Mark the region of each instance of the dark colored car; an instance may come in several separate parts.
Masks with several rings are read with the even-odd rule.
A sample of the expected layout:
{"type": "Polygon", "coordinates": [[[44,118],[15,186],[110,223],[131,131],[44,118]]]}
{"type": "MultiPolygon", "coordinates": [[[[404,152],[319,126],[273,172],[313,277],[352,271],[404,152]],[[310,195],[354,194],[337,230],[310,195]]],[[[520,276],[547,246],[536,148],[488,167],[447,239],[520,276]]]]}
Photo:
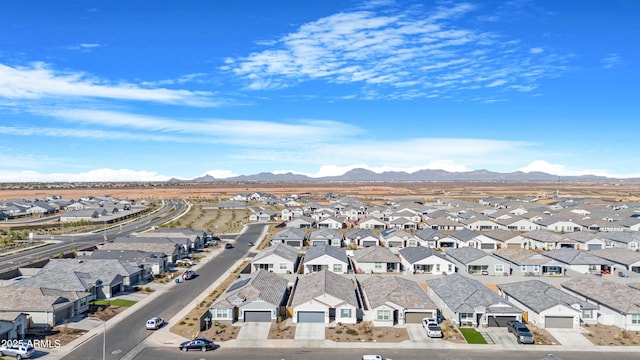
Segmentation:
{"type": "Polygon", "coordinates": [[[225,249],[232,249],[233,247],[234,246],[230,243],[226,243],[225,245],[225,249]]]}
{"type": "Polygon", "coordinates": [[[203,338],[197,338],[190,341],[183,342],[179,345],[179,349],[184,352],[194,349],[196,350],[200,350],[204,352],[214,349],[215,345],[213,341],[203,338]]]}
{"type": "Polygon", "coordinates": [[[532,334],[528,328],[523,322],[517,321],[510,321],[507,325],[508,332],[514,334],[519,344],[534,344],[534,338],[532,334]]]}

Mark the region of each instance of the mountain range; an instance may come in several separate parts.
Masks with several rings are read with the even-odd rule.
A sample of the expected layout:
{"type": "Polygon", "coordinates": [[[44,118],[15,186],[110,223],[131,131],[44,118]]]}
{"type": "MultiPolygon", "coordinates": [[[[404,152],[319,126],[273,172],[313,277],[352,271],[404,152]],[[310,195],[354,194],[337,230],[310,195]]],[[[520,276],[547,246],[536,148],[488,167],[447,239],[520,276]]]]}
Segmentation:
{"type": "MultiPolygon", "coordinates": [[[[540,172],[523,172],[519,171],[507,173],[494,172],[486,170],[477,170],[465,172],[451,172],[443,170],[420,170],[412,173],[391,171],[378,173],[362,168],[355,168],[339,176],[313,177],[293,173],[275,174],[269,172],[218,179],[208,175],[188,180],[171,179],[167,182],[301,182],[555,182],[559,181],[568,182],[594,182],[620,180],[603,176],[590,175],[576,176],[561,176],[540,172]]],[[[640,179],[624,179],[630,181],[636,181],[640,179]]]]}

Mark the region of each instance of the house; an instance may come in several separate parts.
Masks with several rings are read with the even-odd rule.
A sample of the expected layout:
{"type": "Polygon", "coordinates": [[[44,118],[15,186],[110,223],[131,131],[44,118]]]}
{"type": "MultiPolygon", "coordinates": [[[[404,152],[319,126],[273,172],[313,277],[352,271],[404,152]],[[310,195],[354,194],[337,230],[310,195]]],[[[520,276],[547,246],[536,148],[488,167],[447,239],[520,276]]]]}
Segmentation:
{"type": "Polygon", "coordinates": [[[405,248],[399,250],[399,252],[402,269],[406,274],[426,273],[429,274],[451,274],[455,272],[455,266],[452,261],[448,259],[445,255],[433,249],[420,246],[417,247],[405,248]]]}
{"type": "Polygon", "coordinates": [[[565,265],[565,269],[569,269],[583,274],[594,273],[600,273],[611,272],[612,262],[599,257],[588,252],[570,248],[562,248],[542,253],[547,257],[555,260],[565,265]]]}
{"type": "Polygon", "coordinates": [[[536,223],[546,230],[557,232],[571,232],[580,231],[584,228],[579,224],[570,220],[565,219],[553,216],[538,220],[536,223]]]}
{"type": "Polygon", "coordinates": [[[519,232],[501,229],[497,229],[491,231],[483,232],[483,235],[487,237],[496,241],[498,249],[503,248],[520,248],[524,247],[523,243],[524,239],[519,232]]]}
{"type": "Polygon", "coordinates": [[[380,233],[380,242],[385,246],[390,248],[395,247],[399,247],[397,248],[408,246],[415,247],[418,243],[418,239],[409,233],[395,228],[391,228],[386,230],[385,230],[380,233]]]}
{"type": "Polygon", "coordinates": [[[572,240],[576,242],[577,245],[576,248],[582,250],[595,250],[602,249],[606,247],[606,241],[597,236],[597,234],[592,232],[586,231],[580,231],[576,232],[563,234],[563,236],[572,240]]]}
{"type": "Polygon", "coordinates": [[[566,265],[535,251],[522,248],[504,248],[493,251],[493,255],[502,259],[509,263],[512,271],[517,275],[532,276],[549,276],[564,275],[566,265]]]}
{"type": "Polygon", "coordinates": [[[256,222],[268,222],[277,220],[277,216],[278,214],[274,211],[266,209],[261,209],[261,210],[257,212],[253,212],[249,217],[249,221],[256,222]]]}
{"type": "Polygon", "coordinates": [[[597,306],[587,302],[547,283],[537,280],[529,280],[520,282],[497,285],[503,297],[526,313],[526,321],[539,328],[558,328],[579,329],[582,324],[597,324],[597,306]]]}
{"type": "Polygon", "coordinates": [[[425,228],[430,228],[434,230],[443,231],[455,231],[463,229],[464,225],[460,223],[450,219],[446,217],[438,217],[436,218],[426,219],[423,223],[425,228]]]}
{"type": "Polygon", "coordinates": [[[548,230],[540,229],[527,232],[521,234],[523,241],[523,247],[527,249],[534,249],[550,250],[562,248],[575,248],[578,246],[576,241],[548,230]]]}
{"type": "Polygon", "coordinates": [[[159,229],[154,231],[146,232],[142,235],[136,236],[138,238],[147,238],[154,237],[167,238],[173,242],[181,244],[185,249],[188,254],[194,251],[204,249],[204,240],[201,231],[197,231],[190,229],[178,228],[176,229],[159,229]]]}
{"type": "Polygon", "coordinates": [[[431,248],[439,248],[439,241],[447,237],[436,230],[429,228],[426,229],[421,229],[415,232],[415,236],[418,240],[418,245],[431,248]]]}
{"type": "Polygon", "coordinates": [[[482,217],[473,217],[475,218],[465,219],[461,220],[460,223],[465,226],[468,230],[475,231],[488,231],[497,229],[500,226],[490,219],[482,217]]]}
{"type": "MultiPolygon", "coordinates": [[[[89,302],[91,299],[91,294],[83,291],[64,291],[42,287],[19,286],[12,285],[3,287],[0,293],[0,318],[5,313],[11,313],[5,316],[11,317],[18,313],[23,313],[28,315],[28,327],[42,327],[53,326],[62,323],[76,315],[86,312],[89,308],[89,302]]],[[[22,329],[15,328],[17,332],[21,332],[26,331],[26,327],[22,329]]]]}
{"type": "Polygon", "coordinates": [[[328,323],[332,321],[338,323],[353,324],[362,318],[361,309],[356,294],[356,286],[352,280],[329,271],[326,270],[305,275],[297,278],[289,305],[293,310],[293,323],[328,323]]]}
{"type": "Polygon", "coordinates": [[[640,273],[640,252],[635,251],[631,251],[627,249],[621,248],[609,248],[605,249],[597,250],[592,251],[593,254],[600,258],[607,260],[613,264],[616,269],[622,269],[636,273],[640,273]]]}
{"type": "Polygon", "coordinates": [[[443,317],[452,321],[458,326],[465,327],[505,327],[509,321],[514,320],[522,321],[522,311],[478,281],[456,273],[439,278],[426,280],[429,295],[441,310],[443,317]]]}
{"type": "Polygon", "coordinates": [[[17,282],[12,286],[19,286],[45,288],[67,291],[88,292],[92,294],[91,300],[110,298],[116,294],[143,282],[143,272],[141,268],[118,259],[50,259],[48,263],[35,275],[17,282]]]}
{"type": "Polygon", "coordinates": [[[272,246],[279,243],[283,243],[292,247],[301,248],[305,243],[306,237],[306,233],[302,230],[295,228],[287,228],[273,235],[270,242],[272,246]]]}
{"type": "Polygon", "coordinates": [[[306,216],[299,216],[288,221],[287,220],[286,227],[290,228],[309,229],[315,227],[315,221],[313,218],[306,216]]]}
{"type": "Polygon", "coordinates": [[[317,228],[332,229],[342,229],[344,226],[344,222],[341,220],[334,217],[329,217],[319,220],[316,224],[317,228]]]}
{"type": "Polygon", "coordinates": [[[325,245],[324,244],[336,247],[341,247],[342,243],[343,235],[339,231],[332,229],[326,228],[325,228],[311,232],[308,238],[310,247],[311,246],[325,245]]]}
{"type": "Polygon", "coordinates": [[[305,274],[327,270],[339,274],[346,274],[349,270],[349,262],[346,251],[329,245],[319,245],[309,248],[304,257],[303,265],[305,274]]]}
{"type": "Polygon", "coordinates": [[[510,264],[506,261],[482,250],[470,247],[464,247],[460,248],[454,248],[445,250],[447,256],[452,259],[455,265],[459,269],[464,269],[465,272],[469,274],[478,274],[496,276],[506,276],[511,274],[510,264]]]}
{"type": "Polygon", "coordinates": [[[618,247],[625,248],[632,251],[638,251],[640,248],[640,232],[632,231],[627,231],[623,232],[600,232],[596,235],[605,241],[606,247],[618,247]]]}
{"type": "Polygon", "coordinates": [[[167,262],[174,265],[176,261],[185,257],[187,253],[184,246],[167,238],[157,238],[151,237],[147,238],[135,237],[117,237],[111,242],[107,242],[99,246],[99,249],[104,250],[138,250],[150,253],[163,253],[167,255],[167,262]]]}
{"type": "Polygon", "coordinates": [[[282,243],[278,243],[259,252],[253,259],[251,263],[251,272],[257,272],[260,270],[266,270],[278,274],[289,274],[296,273],[299,262],[300,254],[297,248],[282,243]]]}
{"type": "Polygon", "coordinates": [[[378,236],[374,233],[368,230],[360,228],[350,231],[345,234],[345,245],[349,246],[362,247],[379,246],[379,240],[378,236]]]}
{"type": "Polygon", "coordinates": [[[624,284],[593,275],[586,275],[573,278],[561,284],[563,290],[598,307],[598,323],[606,325],[613,325],[628,331],[640,331],[640,290],[636,289],[624,284]]]}
{"type": "Polygon", "coordinates": [[[379,230],[383,230],[387,227],[386,223],[378,218],[372,217],[367,217],[359,222],[358,225],[360,229],[379,230]]]}
{"type": "Polygon", "coordinates": [[[403,217],[399,217],[395,219],[394,219],[389,222],[389,227],[392,228],[404,230],[416,230],[418,227],[419,222],[414,221],[403,217]]]}
{"type": "Polygon", "coordinates": [[[535,223],[527,219],[522,218],[517,216],[505,219],[497,219],[493,221],[498,225],[498,229],[501,229],[509,231],[531,231],[540,229],[541,225],[535,223]]]}
{"type": "Polygon", "coordinates": [[[112,250],[98,249],[96,250],[82,254],[81,253],[77,254],[76,258],[83,259],[118,259],[133,264],[133,265],[146,270],[143,274],[143,280],[151,276],[157,276],[168,269],[168,256],[162,252],[158,253],[154,253],[138,250],[112,250]]]}
{"type": "Polygon", "coordinates": [[[280,313],[280,309],[286,305],[288,299],[289,289],[289,281],[278,275],[262,269],[256,272],[241,277],[232,284],[229,287],[210,307],[211,319],[220,321],[223,320],[247,322],[270,322],[275,321],[280,313]]]}
{"type": "Polygon", "coordinates": [[[353,260],[356,273],[375,273],[400,272],[400,261],[396,255],[394,255],[392,251],[387,248],[376,246],[373,246],[353,251],[353,255],[352,260],[353,260]]]}
{"type": "Polygon", "coordinates": [[[484,235],[468,229],[463,229],[452,233],[447,237],[454,240],[458,243],[456,247],[472,247],[485,250],[494,250],[498,248],[498,243],[495,239],[488,237],[484,235]]]}
{"type": "Polygon", "coordinates": [[[21,312],[2,312],[0,309],[0,342],[10,340],[20,340],[24,338],[28,324],[28,314],[21,312]]]}
{"type": "Polygon", "coordinates": [[[377,277],[370,276],[359,281],[363,292],[365,308],[363,320],[372,321],[373,326],[389,326],[409,324],[420,324],[423,318],[436,319],[438,311],[437,307],[422,288],[414,281],[399,276],[377,277]]]}

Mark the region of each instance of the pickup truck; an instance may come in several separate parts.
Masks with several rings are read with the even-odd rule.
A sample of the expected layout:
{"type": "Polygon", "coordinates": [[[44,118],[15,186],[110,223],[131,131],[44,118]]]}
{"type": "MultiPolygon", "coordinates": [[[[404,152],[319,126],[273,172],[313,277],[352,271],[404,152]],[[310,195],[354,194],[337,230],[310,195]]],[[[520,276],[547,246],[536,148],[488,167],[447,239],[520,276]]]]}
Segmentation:
{"type": "Polygon", "coordinates": [[[514,334],[519,345],[520,344],[534,344],[534,338],[532,334],[528,328],[523,322],[517,321],[510,321],[507,325],[508,332],[514,334]]]}

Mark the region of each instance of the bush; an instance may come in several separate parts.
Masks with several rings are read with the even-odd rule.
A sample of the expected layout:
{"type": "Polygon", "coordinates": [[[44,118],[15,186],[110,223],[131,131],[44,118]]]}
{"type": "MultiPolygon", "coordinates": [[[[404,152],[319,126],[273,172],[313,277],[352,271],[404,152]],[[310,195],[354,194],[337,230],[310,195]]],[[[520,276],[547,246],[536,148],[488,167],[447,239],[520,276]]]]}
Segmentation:
{"type": "Polygon", "coordinates": [[[358,331],[357,331],[354,329],[347,329],[346,332],[349,335],[355,336],[359,335],[358,331]]]}

